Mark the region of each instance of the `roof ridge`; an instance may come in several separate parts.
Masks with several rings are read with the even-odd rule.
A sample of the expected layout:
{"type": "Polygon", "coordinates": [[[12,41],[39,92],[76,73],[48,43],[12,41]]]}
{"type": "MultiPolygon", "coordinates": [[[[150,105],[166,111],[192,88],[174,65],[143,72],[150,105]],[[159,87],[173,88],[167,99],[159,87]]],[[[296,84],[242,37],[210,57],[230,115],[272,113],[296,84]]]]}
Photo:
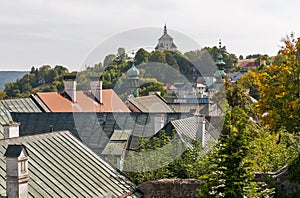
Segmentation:
{"type": "Polygon", "coordinates": [[[72,134],[70,135],[75,136],[68,130],[64,130],[60,131],[48,132],[36,134],[27,135],[16,137],[5,139],[0,139],[0,143],[2,141],[12,140],[19,139],[25,139],[29,138],[33,136],[36,137],[47,136],[51,135],[54,136],[58,134],[72,134]]]}

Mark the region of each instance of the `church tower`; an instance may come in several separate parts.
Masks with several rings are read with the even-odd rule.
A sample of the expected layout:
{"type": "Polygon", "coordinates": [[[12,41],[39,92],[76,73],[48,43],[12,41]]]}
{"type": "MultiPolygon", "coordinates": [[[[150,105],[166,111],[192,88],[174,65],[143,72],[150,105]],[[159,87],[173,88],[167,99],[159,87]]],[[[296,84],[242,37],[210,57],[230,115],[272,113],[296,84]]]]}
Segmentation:
{"type": "Polygon", "coordinates": [[[165,24],[164,28],[164,32],[163,34],[159,39],[159,41],[156,47],[155,46],[155,50],[164,51],[166,50],[175,51],[177,50],[177,48],[173,41],[173,39],[167,32],[167,27],[165,24]]]}
{"type": "Polygon", "coordinates": [[[132,66],[126,73],[128,77],[127,79],[128,81],[128,87],[130,91],[130,96],[138,97],[139,95],[138,91],[139,83],[139,77],[140,73],[138,69],[135,66],[133,62],[132,66]]]}
{"type": "Polygon", "coordinates": [[[219,48],[218,61],[217,59],[216,64],[218,68],[219,69],[215,72],[214,76],[218,79],[223,79],[226,75],[225,71],[224,73],[224,68],[226,64],[223,60],[223,56],[221,50],[221,38],[219,41],[219,48]]]}

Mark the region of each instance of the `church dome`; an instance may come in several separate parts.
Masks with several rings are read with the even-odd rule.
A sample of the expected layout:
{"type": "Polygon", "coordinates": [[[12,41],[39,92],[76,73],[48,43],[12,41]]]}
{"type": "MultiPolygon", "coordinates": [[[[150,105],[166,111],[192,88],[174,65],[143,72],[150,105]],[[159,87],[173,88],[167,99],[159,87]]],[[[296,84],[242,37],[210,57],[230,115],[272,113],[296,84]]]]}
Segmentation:
{"type": "Polygon", "coordinates": [[[130,77],[134,77],[138,78],[140,74],[139,70],[136,68],[134,64],[132,64],[132,67],[125,73],[130,77]]]}

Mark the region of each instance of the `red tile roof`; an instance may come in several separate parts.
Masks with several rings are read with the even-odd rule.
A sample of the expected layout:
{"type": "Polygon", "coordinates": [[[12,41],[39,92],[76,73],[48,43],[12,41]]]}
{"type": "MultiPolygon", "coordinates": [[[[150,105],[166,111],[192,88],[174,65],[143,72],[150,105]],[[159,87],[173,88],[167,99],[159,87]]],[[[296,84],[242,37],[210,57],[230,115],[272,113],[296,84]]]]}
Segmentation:
{"type": "Polygon", "coordinates": [[[247,67],[255,67],[255,60],[251,59],[247,60],[240,60],[239,63],[240,67],[244,68],[247,67]]]}
{"type": "Polygon", "coordinates": [[[56,92],[42,93],[35,93],[44,103],[50,110],[52,112],[131,112],[124,103],[115,92],[111,89],[104,89],[102,94],[103,96],[103,105],[97,102],[90,92],[82,91],[77,91],[76,94],[77,101],[78,102],[74,103],[66,97],[61,94],[56,92]]]}

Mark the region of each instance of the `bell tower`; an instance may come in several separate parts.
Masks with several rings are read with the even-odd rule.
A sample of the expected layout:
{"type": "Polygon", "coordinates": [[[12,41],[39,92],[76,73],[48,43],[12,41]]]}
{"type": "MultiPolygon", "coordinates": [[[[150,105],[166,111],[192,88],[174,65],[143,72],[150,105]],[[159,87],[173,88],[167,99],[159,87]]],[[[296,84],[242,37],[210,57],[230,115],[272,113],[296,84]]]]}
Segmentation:
{"type": "Polygon", "coordinates": [[[131,68],[126,72],[128,73],[126,73],[128,77],[127,76],[128,83],[128,87],[130,91],[130,95],[136,97],[140,96],[139,95],[138,91],[139,83],[139,77],[140,73],[138,69],[135,67],[134,63],[133,63],[131,68]]]}

